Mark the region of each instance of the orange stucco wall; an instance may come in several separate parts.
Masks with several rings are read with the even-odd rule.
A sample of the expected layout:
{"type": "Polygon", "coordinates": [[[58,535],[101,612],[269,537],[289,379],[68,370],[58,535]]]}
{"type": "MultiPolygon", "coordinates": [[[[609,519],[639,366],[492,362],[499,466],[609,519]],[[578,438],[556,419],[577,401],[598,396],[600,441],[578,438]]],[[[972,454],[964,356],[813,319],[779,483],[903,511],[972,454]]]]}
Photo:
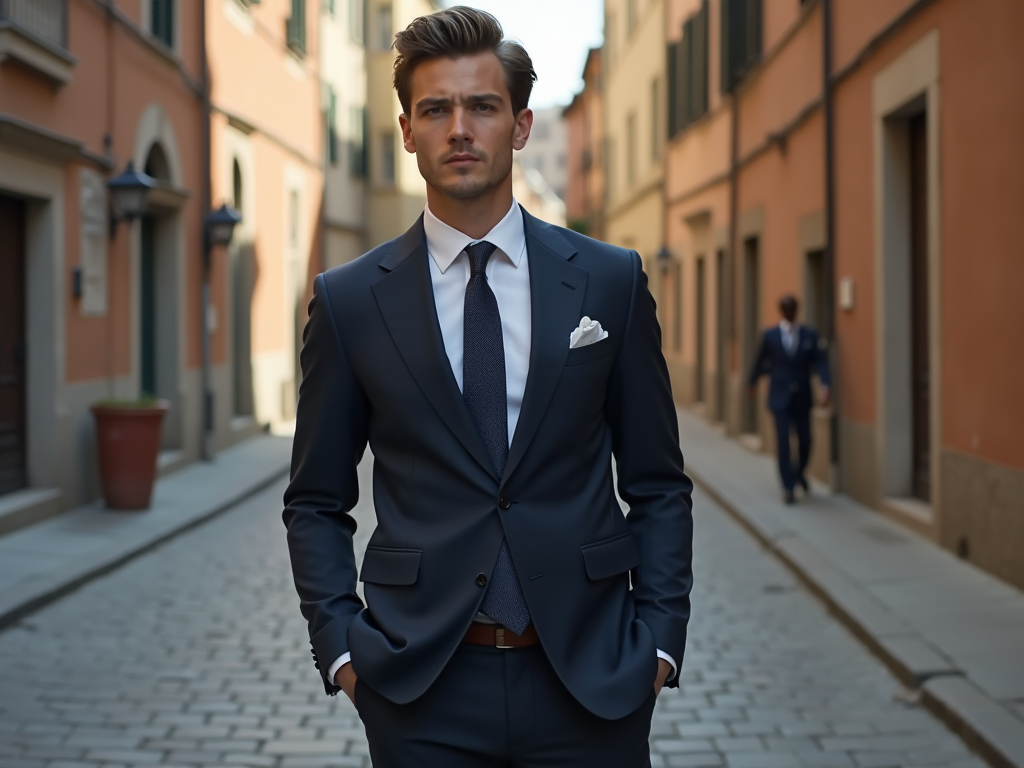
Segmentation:
{"type": "MultiPolygon", "coordinates": [[[[179,9],[179,40],[183,70],[129,32],[124,25],[109,18],[101,5],[83,0],[69,2],[69,48],[77,58],[70,84],[55,90],[27,70],[11,66],[0,67],[0,91],[3,95],[2,111],[59,134],[82,141],[85,149],[101,157],[108,153],[103,137],[110,135],[110,156],[117,174],[133,154],[140,117],[150,104],[161,103],[173,127],[180,159],[181,185],[194,195],[183,211],[186,258],[186,360],[189,368],[200,365],[198,256],[200,223],[196,198],[201,188],[201,104],[194,87],[199,70],[198,5],[185,2],[179,9]]],[[[69,290],[65,294],[66,381],[70,383],[129,374],[131,361],[130,288],[127,227],[121,224],[108,252],[108,311],[106,317],[84,318],[69,290]]],[[[72,270],[80,263],[79,222],[79,163],[65,165],[65,285],[71,286],[72,270]]],[[[117,7],[130,19],[137,18],[139,3],[119,2],[117,7]]]]}

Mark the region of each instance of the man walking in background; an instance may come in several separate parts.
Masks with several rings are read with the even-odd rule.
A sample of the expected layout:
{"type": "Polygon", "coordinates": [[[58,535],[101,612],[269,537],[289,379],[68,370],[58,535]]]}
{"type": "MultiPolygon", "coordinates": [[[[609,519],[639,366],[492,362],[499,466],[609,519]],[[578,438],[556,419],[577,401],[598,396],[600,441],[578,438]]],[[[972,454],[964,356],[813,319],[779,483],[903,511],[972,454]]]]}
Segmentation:
{"type": "Polygon", "coordinates": [[[514,202],[510,174],[514,150],[525,146],[533,122],[528,100],[536,77],[529,57],[489,14],[460,6],[417,19],[397,37],[394,82],[403,110],[400,120],[406,150],[415,154],[428,191],[425,213],[404,235],[316,278],[301,358],[303,372],[285,517],[296,587],[327,693],[345,691],[363,719],[375,768],[579,766],[633,768],[650,765],[648,738],[655,699],[664,684],[675,685],[685,646],[691,584],[691,483],[685,474],[655,308],[638,255],[539,221],[514,202]],[[356,467],[368,442],[374,454],[374,500],[377,522],[358,577],[365,585],[366,608],[357,596],[351,511],[358,497],[356,467]],[[616,500],[611,476],[614,455],[620,496],[631,508],[624,518],[616,500]]]}
{"type": "Polygon", "coordinates": [[[811,413],[813,405],[811,375],[816,369],[822,388],[823,405],[828,405],[830,380],[826,355],[819,349],[819,339],[814,330],[797,323],[798,301],[792,294],[787,294],[780,299],[779,308],[782,318],[779,324],[764,331],[761,344],[749,377],[750,395],[754,395],[757,382],[762,375],[769,375],[768,406],[774,416],[777,445],[777,461],[786,504],[795,502],[794,488],[798,485],[808,494],[809,489],[806,472],[811,450],[811,413]],[[790,440],[792,430],[796,432],[798,443],[798,462],[794,468],[790,440]]]}

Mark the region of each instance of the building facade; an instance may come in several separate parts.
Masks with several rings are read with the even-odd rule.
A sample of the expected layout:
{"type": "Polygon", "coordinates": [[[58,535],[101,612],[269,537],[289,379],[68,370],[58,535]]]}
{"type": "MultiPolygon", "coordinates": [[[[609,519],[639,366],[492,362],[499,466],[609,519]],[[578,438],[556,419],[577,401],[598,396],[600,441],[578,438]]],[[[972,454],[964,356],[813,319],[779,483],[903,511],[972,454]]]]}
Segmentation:
{"type": "Polygon", "coordinates": [[[417,166],[415,155],[407,153],[404,148],[398,118],[403,110],[391,84],[395,54],[392,47],[395,33],[404,28],[415,18],[432,13],[441,7],[439,0],[367,0],[366,43],[367,71],[367,126],[366,141],[368,163],[367,188],[367,241],[370,248],[398,236],[408,229],[422,212],[426,202],[424,183],[417,166]]]}
{"type": "Polygon", "coordinates": [[[364,0],[334,0],[321,5],[320,43],[319,48],[322,88],[322,105],[325,123],[323,226],[323,267],[328,268],[353,260],[367,250],[365,226],[366,208],[366,147],[364,139],[366,120],[367,73],[366,61],[364,0]]]}
{"type": "Polygon", "coordinates": [[[566,193],[567,178],[567,126],[563,120],[563,107],[549,107],[534,110],[534,121],[529,140],[526,146],[515,154],[525,171],[530,169],[543,177],[548,188],[564,201],[566,193]]]}
{"type": "Polygon", "coordinates": [[[665,172],[666,281],[672,287],[661,294],[666,350],[679,403],[696,407],[753,448],[775,446],[762,397],[746,397],[746,375],[762,328],[777,322],[776,299],[790,291],[802,300],[802,321],[819,329],[833,363],[834,407],[815,411],[813,474],[858,500],[1019,587],[1024,581],[1024,442],[1019,435],[1024,409],[1016,393],[1024,386],[1024,366],[1007,354],[1024,322],[1024,309],[1013,293],[1024,280],[1024,264],[1014,254],[1014,208],[1024,197],[1024,177],[1009,170],[1024,166],[1024,100],[999,85],[1005,72],[1024,71],[1024,56],[1010,32],[1024,23],[1024,8],[1011,0],[861,3],[856,0],[668,0],[664,46],[669,86],[665,172]]]}
{"type": "MultiPolygon", "coordinates": [[[[201,337],[202,229],[204,188],[202,20],[198,3],[73,0],[0,4],[0,375],[0,533],[95,499],[99,492],[91,404],[104,399],[134,399],[147,392],[171,401],[162,436],[161,467],[165,472],[200,455],[202,440],[201,337]],[[106,182],[130,163],[158,180],[142,216],[130,224],[113,218],[106,182]]],[[[222,328],[213,343],[224,346],[222,328]]]]}
{"type": "Polygon", "coordinates": [[[607,242],[637,250],[650,274],[664,241],[663,177],[665,65],[664,51],[665,0],[605,0],[605,42],[601,65],[606,196],[603,235],[607,242]]]}
{"type": "Polygon", "coordinates": [[[602,49],[594,48],[588,52],[583,71],[583,88],[565,109],[563,114],[566,125],[567,154],[566,159],[567,175],[565,197],[567,222],[570,227],[598,239],[603,239],[606,189],[605,181],[604,136],[604,114],[601,71],[602,49]]]}

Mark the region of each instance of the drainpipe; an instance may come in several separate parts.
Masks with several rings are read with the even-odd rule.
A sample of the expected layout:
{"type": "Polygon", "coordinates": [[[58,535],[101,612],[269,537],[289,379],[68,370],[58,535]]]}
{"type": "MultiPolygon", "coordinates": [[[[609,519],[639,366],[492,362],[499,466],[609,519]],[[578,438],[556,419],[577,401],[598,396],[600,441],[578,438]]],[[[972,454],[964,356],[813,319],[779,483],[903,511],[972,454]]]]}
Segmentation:
{"type": "Polygon", "coordinates": [[[210,306],[211,247],[205,225],[205,215],[212,207],[211,170],[211,105],[207,50],[206,3],[201,3],[200,8],[200,74],[203,110],[201,136],[202,172],[200,202],[200,221],[201,233],[200,244],[202,260],[201,287],[201,391],[202,395],[201,458],[210,462],[215,458],[214,447],[214,398],[211,386],[211,342],[208,322],[210,306]]]}
{"type": "Polygon", "coordinates": [[[832,0],[822,0],[823,71],[822,75],[825,160],[825,312],[825,338],[827,345],[828,361],[832,374],[832,414],[830,418],[830,453],[831,475],[833,491],[840,490],[838,391],[839,385],[837,349],[835,327],[836,321],[835,284],[835,180],[834,157],[834,96],[831,76],[832,66],[832,0]]]}

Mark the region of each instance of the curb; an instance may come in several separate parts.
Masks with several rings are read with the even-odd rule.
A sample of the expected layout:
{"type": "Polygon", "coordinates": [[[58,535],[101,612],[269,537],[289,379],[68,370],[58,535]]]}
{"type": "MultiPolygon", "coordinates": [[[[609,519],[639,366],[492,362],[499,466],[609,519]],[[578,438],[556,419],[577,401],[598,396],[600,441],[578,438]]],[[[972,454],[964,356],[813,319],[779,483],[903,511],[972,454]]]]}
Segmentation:
{"type": "Polygon", "coordinates": [[[903,684],[920,692],[922,705],[953,731],[994,768],[1024,768],[1024,736],[1019,721],[1000,704],[975,687],[954,665],[928,646],[894,614],[865,600],[865,594],[846,578],[823,561],[814,564],[814,554],[791,532],[772,534],[747,516],[689,463],[686,472],[698,486],[791,571],[870,652],[881,660],[903,684]]]}
{"type": "Polygon", "coordinates": [[[95,579],[117,569],[131,561],[182,534],[207,522],[268,487],[289,473],[287,464],[238,491],[214,506],[204,510],[174,526],[147,537],[124,543],[85,562],[80,561],[21,590],[24,594],[8,599],[6,595],[0,595],[0,632],[40,608],[74,591],[95,579]]]}

